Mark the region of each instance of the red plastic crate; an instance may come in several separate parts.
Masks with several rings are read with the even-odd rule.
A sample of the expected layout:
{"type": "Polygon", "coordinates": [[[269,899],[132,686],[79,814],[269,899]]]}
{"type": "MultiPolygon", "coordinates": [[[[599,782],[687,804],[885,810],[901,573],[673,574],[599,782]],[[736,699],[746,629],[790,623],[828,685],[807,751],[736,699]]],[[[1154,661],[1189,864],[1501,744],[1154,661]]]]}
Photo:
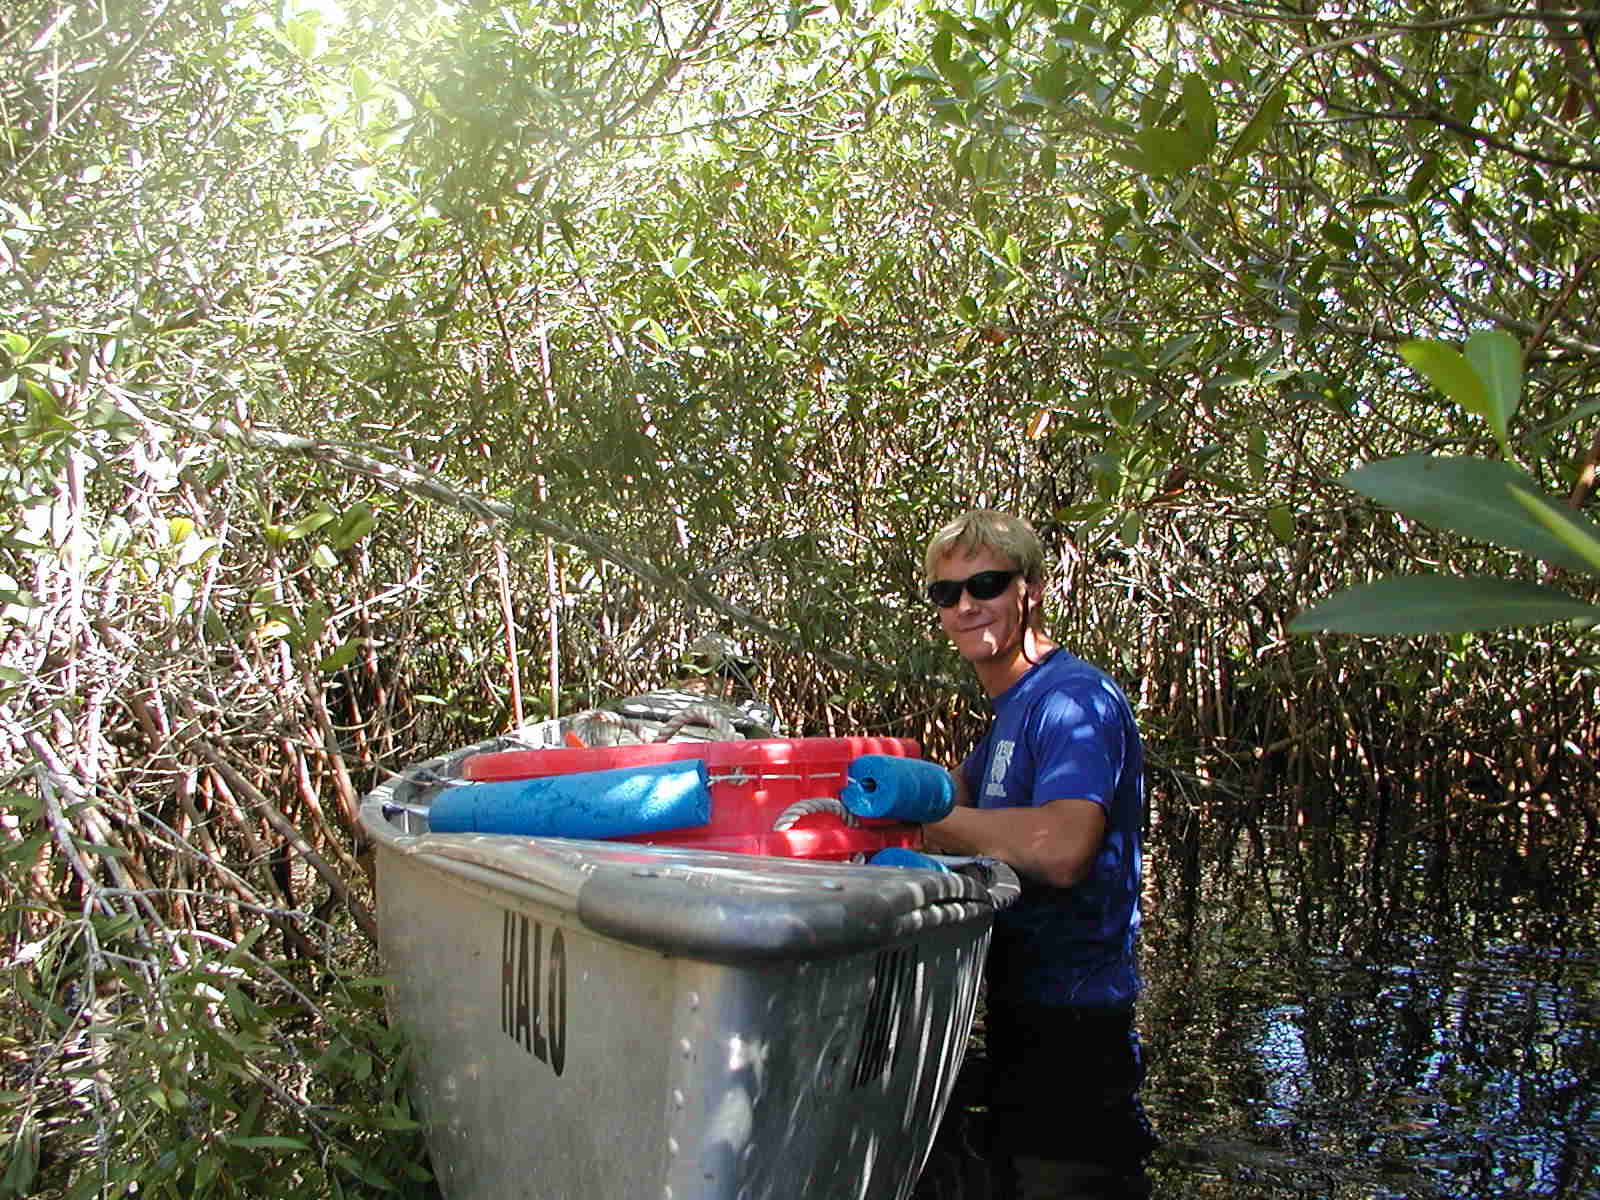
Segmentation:
{"type": "Polygon", "coordinates": [[[888,847],[922,847],[921,826],[887,820],[845,818],[837,804],[850,762],[862,754],[920,757],[920,745],[910,739],[859,737],[663,743],[633,746],[502,751],[471,756],[464,765],[465,777],[473,781],[490,782],[648,765],[697,758],[705,760],[712,799],[712,820],[705,826],[624,837],[615,840],[738,853],[846,862],[888,847]],[[827,810],[796,816],[795,806],[817,799],[836,802],[827,810]]]}

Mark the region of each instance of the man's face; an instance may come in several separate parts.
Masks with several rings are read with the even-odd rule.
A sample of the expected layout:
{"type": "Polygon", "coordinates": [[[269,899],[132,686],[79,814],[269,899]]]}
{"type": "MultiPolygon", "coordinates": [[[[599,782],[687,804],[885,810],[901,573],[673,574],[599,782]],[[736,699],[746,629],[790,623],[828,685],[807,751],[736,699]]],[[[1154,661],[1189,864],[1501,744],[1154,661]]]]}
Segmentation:
{"type": "MultiPolygon", "coordinates": [[[[995,660],[1018,649],[1023,635],[1024,600],[1029,588],[1020,573],[995,597],[985,600],[975,599],[968,589],[963,588],[959,599],[954,605],[937,609],[941,626],[961,657],[975,665],[995,660]]],[[[975,553],[953,552],[939,559],[932,580],[965,580],[980,572],[1016,570],[1011,561],[985,548],[975,553]]]]}

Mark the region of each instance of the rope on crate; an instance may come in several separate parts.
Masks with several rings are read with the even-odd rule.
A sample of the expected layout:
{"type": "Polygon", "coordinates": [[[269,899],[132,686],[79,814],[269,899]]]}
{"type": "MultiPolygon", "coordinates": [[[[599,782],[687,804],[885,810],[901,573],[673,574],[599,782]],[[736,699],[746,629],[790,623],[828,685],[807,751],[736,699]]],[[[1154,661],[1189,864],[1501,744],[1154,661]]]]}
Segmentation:
{"type": "Polygon", "coordinates": [[[668,742],[684,728],[691,724],[703,726],[711,730],[717,740],[743,740],[726,714],[708,705],[692,705],[669,719],[656,736],[656,742],[668,742]]]}
{"type": "Polygon", "coordinates": [[[775,819],[772,826],[773,831],[787,831],[801,818],[818,813],[830,813],[836,816],[848,827],[857,827],[859,823],[858,818],[847,810],[838,799],[829,797],[814,797],[793,802],[782,811],[775,819]]]}

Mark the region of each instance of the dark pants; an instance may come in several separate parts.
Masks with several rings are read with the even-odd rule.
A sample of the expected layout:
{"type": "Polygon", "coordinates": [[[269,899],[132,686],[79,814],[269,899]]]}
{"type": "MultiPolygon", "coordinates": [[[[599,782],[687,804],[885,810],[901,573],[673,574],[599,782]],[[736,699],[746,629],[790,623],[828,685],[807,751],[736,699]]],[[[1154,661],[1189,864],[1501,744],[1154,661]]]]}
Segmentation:
{"type": "Polygon", "coordinates": [[[1053,1008],[1002,1009],[991,1000],[985,1019],[986,1051],[969,1053],[913,1200],[1135,1200],[1150,1193],[1143,1163],[1156,1142],[1138,1095],[1144,1076],[1142,1054],[1130,1011],[1053,1008]]]}
{"type": "Polygon", "coordinates": [[[1001,1195],[1137,1196],[1148,1192],[1142,1168],[1156,1141],[1138,1094],[1146,1073],[1131,1008],[1111,1009],[1001,1005],[991,999],[986,1024],[990,1157],[1005,1178],[1001,1195]]]}

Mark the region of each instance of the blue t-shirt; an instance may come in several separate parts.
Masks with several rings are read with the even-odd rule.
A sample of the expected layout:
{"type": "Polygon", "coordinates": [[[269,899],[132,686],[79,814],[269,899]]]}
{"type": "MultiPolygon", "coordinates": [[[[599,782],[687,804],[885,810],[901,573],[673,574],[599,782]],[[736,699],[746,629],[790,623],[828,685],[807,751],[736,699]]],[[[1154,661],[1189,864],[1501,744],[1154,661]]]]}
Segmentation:
{"type": "Polygon", "coordinates": [[[1025,878],[1019,902],[997,914],[989,964],[990,987],[1014,1001],[1051,1006],[1113,1007],[1131,1005],[1140,991],[1135,958],[1142,868],[1141,841],[1145,801],[1142,747],[1129,702],[1108,674],[1058,648],[992,702],[995,715],[992,727],[960,768],[974,803],[981,808],[1035,806],[1066,798],[1088,799],[1106,810],[1106,834],[1086,878],[1074,887],[1063,889],[1025,878]]]}

